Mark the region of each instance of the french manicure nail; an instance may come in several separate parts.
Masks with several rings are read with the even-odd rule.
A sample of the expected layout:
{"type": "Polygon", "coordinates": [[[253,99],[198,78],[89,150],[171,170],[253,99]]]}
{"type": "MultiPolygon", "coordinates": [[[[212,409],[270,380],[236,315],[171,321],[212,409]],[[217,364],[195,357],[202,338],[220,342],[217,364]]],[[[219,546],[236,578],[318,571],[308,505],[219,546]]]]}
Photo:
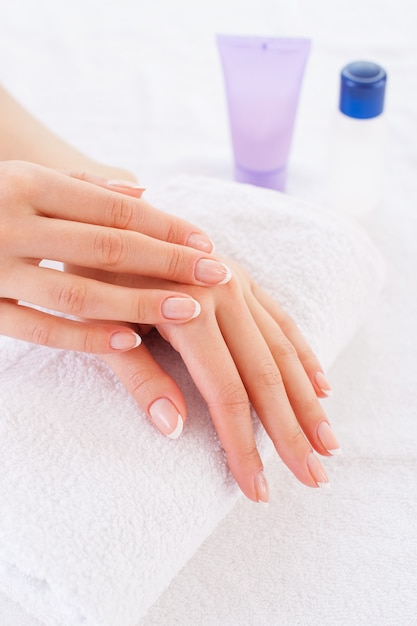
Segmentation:
{"type": "Polygon", "coordinates": [[[255,489],[257,501],[259,503],[269,503],[269,491],[268,484],[264,475],[263,471],[259,471],[254,478],[255,489]]]}
{"type": "Polygon", "coordinates": [[[339,444],[336,438],[330,425],[326,421],[322,421],[319,425],[317,430],[317,434],[320,441],[324,447],[328,452],[334,456],[341,454],[341,449],[339,444]]]}
{"type": "Polygon", "coordinates": [[[116,331],[110,336],[109,343],[110,347],[116,350],[127,350],[132,349],[137,347],[141,344],[142,340],[140,336],[136,333],[132,331],[116,331]]]}
{"type": "Polygon", "coordinates": [[[160,431],[163,434],[172,439],[176,439],[181,435],[183,428],[183,421],[182,417],[173,403],[167,398],[159,398],[153,402],[149,409],[149,413],[152,420],[155,425],[160,431]]]}
{"type": "Polygon", "coordinates": [[[325,396],[329,397],[332,393],[330,385],[328,381],[323,372],[319,371],[315,373],[315,381],[320,390],[325,396]]]}
{"type": "Polygon", "coordinates": [[[201,307],[198,301],[194,300],[193,298],[181,297],[169,297],[163,301],[161,308],[162,314],[166,319],[175,320],[190,320],[195,318],[201,313],[201,307]]]}
{"type": "Polygon", "coordinates": [[[211,259],[200,259],[195,266],[195,277],[198,281],[214,285],[220,285],[228,283],[232,276],[231,270],[224,264],[211,259]]]}
{"type": "Polygon", "coordinates": [[[119,179],[112,179],[106,181],[106,184],[110,186],[125,188],[133,190],[144,191],[145,187],[142,186],[135,182],[127,180],[119,179]]]}
{"type": "Polygon", "coordinates": [[[205,252],[212,253],[215,247],[213,242],[205,234],[199,233],[191,233],[186,241],[188,246],[205,252]]]}
{"type": "Polygon", "coordinates": [[[314,454],[313,452],[309,452],[306,459],[308,468],[312,477],[315,482],[317,486],[326,488],[329,487],[329,480],[323,466],[318,458],[314,454]]]}

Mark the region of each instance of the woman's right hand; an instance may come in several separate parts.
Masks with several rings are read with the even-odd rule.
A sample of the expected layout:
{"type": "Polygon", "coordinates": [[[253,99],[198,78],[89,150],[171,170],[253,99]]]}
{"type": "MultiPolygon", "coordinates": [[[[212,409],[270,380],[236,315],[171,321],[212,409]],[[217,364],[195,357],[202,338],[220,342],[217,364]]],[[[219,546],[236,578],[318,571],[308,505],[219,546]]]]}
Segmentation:
{"type": "Polygon", "coordinates": [[[107,284],[98,280],[39,266],[43,259],[111,272],[155,277],[190,285],[209,286],[226,283],[230,278],[230,269],[210,255],[213,244],[202,231],[185,221],[157,210],[135,194],[123,188],[123,181],[105,182],[77,174],[69,175],[26,162],[8,161],[0,162],[0,334],[52,347],[99,353],[112,353],[130,349],[140,344],[140,338],[130,329],[109,321],[119,319],[138,324],[184,323],[196,317],[200,310],[199,304],[188,294],[176,290],[139,289],[107,284]],[[88,323],[49,314],[32,306],[89,319],[88,323]]]}

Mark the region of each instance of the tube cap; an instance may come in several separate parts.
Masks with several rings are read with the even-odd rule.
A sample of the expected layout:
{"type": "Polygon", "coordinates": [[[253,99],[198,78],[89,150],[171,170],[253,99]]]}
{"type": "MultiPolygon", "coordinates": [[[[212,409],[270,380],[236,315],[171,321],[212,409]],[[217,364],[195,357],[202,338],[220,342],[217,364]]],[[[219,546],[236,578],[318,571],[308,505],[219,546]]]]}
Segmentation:
{"type": "Polygon", "coordinates": [[[386,81],[387,78],[385,70],[380,66],[372,62],[364,61],[357,61],[349,64],[342,69],[341,74],[340,97],[339,107],[340,111],[349,117],[361,119],[367,119],[376,117],[383,112],[386,81]]]}

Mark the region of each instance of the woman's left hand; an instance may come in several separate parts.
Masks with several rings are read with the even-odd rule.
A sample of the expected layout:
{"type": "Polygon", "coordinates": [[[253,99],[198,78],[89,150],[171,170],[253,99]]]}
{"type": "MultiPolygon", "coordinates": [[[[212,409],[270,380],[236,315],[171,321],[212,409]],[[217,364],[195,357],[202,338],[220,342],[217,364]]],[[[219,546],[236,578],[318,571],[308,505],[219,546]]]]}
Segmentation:
{"type": "MultiPolygon", "coordinates": [[[[233,270],[233,277],[229,284],[209,289],[183,285],[182,289],[200,302],[202,308],[200,316],[185,325],[164,324],[157,327],[159,332],[180,354],[205,401],[227,458],[230,469],[241,489],[253,501],[268,501],[268,487],[263,471],[263,464],[256,446],[250,411],[252,405],[281,458],[300,481],[312,488],[328,484],[326,472],[313,450],[325,456],[339,453],[339,446],[318,398],[326,396],[330,390],[319,363],[295,323],[269,295],[257,285],[241,267],[228,260],[233,270]]],[[[185,402],[179,389],[142,345],[129,353],[107,355],[103,357],[158,428],[165,434],[174,438],[180,435],[186,416],[185,402]]],[[[131,287],[171,289],[172,283],[129,275],[101,275],[100,279],[131,287]]]]}

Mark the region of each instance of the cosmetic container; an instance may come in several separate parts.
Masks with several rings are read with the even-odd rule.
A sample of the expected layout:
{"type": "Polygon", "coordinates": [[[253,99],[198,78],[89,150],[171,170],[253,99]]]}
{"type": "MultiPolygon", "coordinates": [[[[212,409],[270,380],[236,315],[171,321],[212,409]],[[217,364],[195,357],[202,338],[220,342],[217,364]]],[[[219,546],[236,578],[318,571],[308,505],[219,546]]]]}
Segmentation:
{"type": "Polygon", "coordinates": [[[339,109],[331,130],[326,189],[326,202],[328,206],[355,218],[366,217],[376,206],[380,200],[384,162],[385,144],[386,137],[384,109],[385,90],[387,78],[385,70],[377,64],[369,61],[355,61],[345,66],[341,71],[339,109]]]}
{"type": "Polygon", "coordinates": [[[310,40],[306,39],[245,36],[217,35],[217,43],[222,64],[234,160],[234,176],[237,181],[283,191],[285,188],[287,167],[303,76],[310,48],[310,40]]]}

